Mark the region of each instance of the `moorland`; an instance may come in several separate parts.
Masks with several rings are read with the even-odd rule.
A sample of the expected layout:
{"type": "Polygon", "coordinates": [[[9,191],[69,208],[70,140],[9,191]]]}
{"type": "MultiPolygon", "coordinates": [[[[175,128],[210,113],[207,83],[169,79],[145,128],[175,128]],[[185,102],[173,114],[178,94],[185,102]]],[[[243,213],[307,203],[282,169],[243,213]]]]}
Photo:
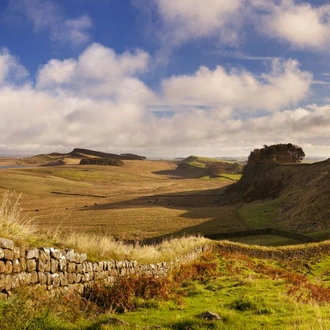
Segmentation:
{"type": "MultiPolygon", "coordinates": [[[[86,236],[88,241],[84,246],[92,245],[96,237],[111,237],[119,244],[111,246],[114,251],[92,255],[96,259],[120,257],[117,250],[138,247],[144,261],[147,255],[141,250],[156,248],[163,239],[169,246],[182,245],[179,253],[185,251],[183,245],[190,248],[189,237],[196,237],[193,244],[210,244],[214,246],[212,253],[207,253],[198,260],[173,272],[168,279],[124,279],[112,288],[98,288],[93,299],[68,295],[64,297],[49,297],[40,292],[24,291],[0,304],[3,329],[127,329],[138,326],[161,329],[281,329],[330,329],[329,305],[330,301],[330,258],[320,247],[327,245],[330,233],[329,160],[315,163],[258,165],[243,167],[240,159],[224,160],[193,156],[180,160],[150,160],[132,154],[119,156],[123,163],[113,166],[94,164],[97,158],[106,159],[109,155],[81,149],[75,149],[67,154],[54,153],[25,158],[5,158],[0,160],[0,177],[0,192],[5,198],[19,196],[11,205],[21,218],[19,226],[33,227],[33,235],[20,235],[16,232],[5,232],[5,226],[1,227],[4,235],[21,243],[25,239],[31,244],[65,244],[79,249],[72,237],[86,236]],[[208,309],[220,314],[220,320],[208,321],[198,316],[208,309]],[[294,257],[279,258],[273,257],[282,249],[294,257]],[[92,158],[93,162],[80,165],[81,159],[92,158]],[[215,241],[206,238],[226,237],[227,241],[215,241]],[[121,313],[113,316],[119,303],[121,313]],[[304,237],[313,243],[301,244],[304,237]],[[142,291],[139,282],[150,289],[142,291]],[[321,251],[311,255],[303,251],[321,251]],[[293,251],[300,251],[298,259],[293,251]],[[261,231],[271,228],[275,231],[261,231]]],[[[167,257],[163,253],[157,261],[167,257]]]]}
{"type": "Polygon", "coordinates": [[[22,194],[22,211],[24,216],[32,218],[40,233],[49,231],[99,233],[110,235],[120,240],[156,240],[160,238],[194,234],[207,234],[245,229],[246,225],[240,219],[232,206],[216,206],[216,200],[225,186],[239,179],[240,174],[227,174],[212,177],[205,170],[205,161],[198,163],[198,156],[189,169],[178,169],[178,163],[174,161],[154,160],[137,160],[125,159],[122,166],[79,165],[81,159],[88,157],[95,158],[94,152],[86,151],[79,155],[75,151],[66,155],[58,154],[42,155],[20,159],[5,159],[0,161],[0,165],[19,165],[23,167],[0,169],[0,191],[15,191],[22,194]],[[60,160],[62,165],[58,165],[60,160]]]}

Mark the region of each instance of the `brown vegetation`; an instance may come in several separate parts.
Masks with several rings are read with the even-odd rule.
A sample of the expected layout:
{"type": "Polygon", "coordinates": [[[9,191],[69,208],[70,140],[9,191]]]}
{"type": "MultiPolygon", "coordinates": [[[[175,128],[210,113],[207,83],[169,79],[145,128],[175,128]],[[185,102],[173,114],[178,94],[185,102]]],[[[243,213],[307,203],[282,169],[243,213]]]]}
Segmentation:
{"type": "Polygon", "coordinates": [[[186,294],[184,288],[184,283],[195,280],[205,283],[210,278],[217,275],[217,264],[216,255],[209,253],[204,253],[200,259],[192,263],[184,264],[179,267],[174,269],[170,277],[158,277],[146,274],[141,276],[120,277],[115,283],[110,286],[96,283],[86,292],[85,296],[90,302],[94,303],[104,312],[110,311],[115,312],[125,312],[129,310],[134,310],[138,307],[139,299],[148,300],[152,299],[157,300],[173,300],[180,305],[184,304],[182,297],[186,294]]]}

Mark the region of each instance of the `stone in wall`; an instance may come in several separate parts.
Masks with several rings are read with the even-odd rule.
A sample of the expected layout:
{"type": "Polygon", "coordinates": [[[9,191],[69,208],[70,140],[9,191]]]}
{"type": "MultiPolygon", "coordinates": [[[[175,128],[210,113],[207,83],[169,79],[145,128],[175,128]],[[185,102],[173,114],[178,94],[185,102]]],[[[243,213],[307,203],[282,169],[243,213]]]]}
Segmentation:
{"type": "Polygon", "coordinates": [[[113,284],[118,276],[128,276],[134,274],[151,274],[157,276],[166,276],[169,270],[183,260],[193,260],[203,249],[194,250],[193,253],[185,255],[174,262],[168,263],[163,262],[155,264],[143,265],[139,265],[136,261],[118,260],[95,262],[91,262],[87,261],[87,255],[75,253],[73,249],[39,248],[27,248],[16,247],[11,240],[0,238],[0,299],[9,295],[13,290],[22,286],[31,285],[38,286],[47,290],[61,290],[61,292],[74,291],[83,293],[84,289],[89,287],[96,281],[101,281],[107,284],[113,284]]]}

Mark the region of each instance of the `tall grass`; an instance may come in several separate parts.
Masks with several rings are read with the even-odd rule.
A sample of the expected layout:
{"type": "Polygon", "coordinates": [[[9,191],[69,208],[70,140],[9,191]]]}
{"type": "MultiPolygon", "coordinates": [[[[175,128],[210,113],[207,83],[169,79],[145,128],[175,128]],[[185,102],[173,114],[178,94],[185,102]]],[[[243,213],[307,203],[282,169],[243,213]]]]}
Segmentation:
{"type": "Polygon", "coordinates": [[[178,256],[192,251],[192,249],[198,246],[204,245],[210,241],[202,237],[196,236],[192,236],[177,238],[173,238],[169,240],[165,240],[161,243],[156,245],[143,245],[138,243],[126,244],[120,241],[116,241],[113,237],[105,235],[101,235],[85,233],[71,233],[71,234],[61,238],[66,245],[88,254],[89,259],[104,260],[109,260],[113,259],[120,260],[136,260],[140,262],[147,263],[173,260],[178,256]]]}
{"type": "Polygon", "coordinates": [[[3,199],[0,208],[0,236],[4,238],[12,239],[16,241],[20,241],[25,239],[28,240],[35,234],[36,230],[32,222],[32,219],[25,217],[21,217],[21,210],[22,194],[20,193],[5,191],[3,195],[3,199]]]}
{"type": "Polygon", "coordinates": [[[24,217],[21,216],[22,206],[22,194],[14,192],[5,191],[0,209],[0,237],[11,239],[18,244],[41,246],[45,246],[49,245],[53,246],[73,248],[81,253],[86,253],[89,260],[136,260],[140,262],[147,262],[168,261],[173,260],[178,256],[190,252],[194,247],[204,245],[208,240],[202,237],[197,237],[193,236],[189,237],[177,238],[163,241],[161,244],[149,246],[137,243],[129,244],[115,240],[111,235],[102,235],[87,233],[79,233],[73,232],[69,233],[61,232],[60,229],[47,231],[43,230],[44,234],[38,233],[32,218],[24,217]]]}

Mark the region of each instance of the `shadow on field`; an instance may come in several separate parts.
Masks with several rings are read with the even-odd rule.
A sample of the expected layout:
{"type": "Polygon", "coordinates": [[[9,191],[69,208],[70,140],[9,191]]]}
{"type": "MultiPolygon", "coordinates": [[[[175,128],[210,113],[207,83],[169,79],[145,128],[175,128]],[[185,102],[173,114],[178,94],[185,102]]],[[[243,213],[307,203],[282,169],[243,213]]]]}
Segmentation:
{"type": "MultiPolygon", "coordinates": [[[[84,207],[81,211],[91,211],[95,212],[103,210],[111,210],[138,208],[148,209],[149,208],[165,208],[177,210],[183,210],[186,211],[178,216],[178,222],[181,218],[185,218],[183,228],[166,234],[143,240],[145,242],[158,242],[165,238],[199,234],[204,235],[242,230],[248,230],[247,226],[241,222],[236,213],[237,205],[218,205],[224,192],[225,187],[215,189],[198,191],[191,191],[176,193],[162,194],[143,196],[135,199],[127,200],[121,202],[96,204],[84,207]],[[196,224],[197,220],[200,223],[196,224]]],[[[166,211],[164,211],[164,215],[161,221],[166,220],[166,211]]],[[[155,226],[157,226],[157,217],[155,217],[155,226]]],[[[163,226],[160,222],[159,226],[163,226]]],[[[173,227],[177,227],[174,223],[173,227]]]]}
{"type": "Polygon", "coordinates": [[[225,187],[215,189],[198,191],[193,191],[174,193],[162,194],[148,195],[144,196],[134,199],[111,203],[101,203],[86,207],[82,210],[93,210],[93,211],[109,209],[122,209],[127,208],[150,207],[190,208],[203,207],[218,206],[219,201],[224,191],[225,187]]]}

